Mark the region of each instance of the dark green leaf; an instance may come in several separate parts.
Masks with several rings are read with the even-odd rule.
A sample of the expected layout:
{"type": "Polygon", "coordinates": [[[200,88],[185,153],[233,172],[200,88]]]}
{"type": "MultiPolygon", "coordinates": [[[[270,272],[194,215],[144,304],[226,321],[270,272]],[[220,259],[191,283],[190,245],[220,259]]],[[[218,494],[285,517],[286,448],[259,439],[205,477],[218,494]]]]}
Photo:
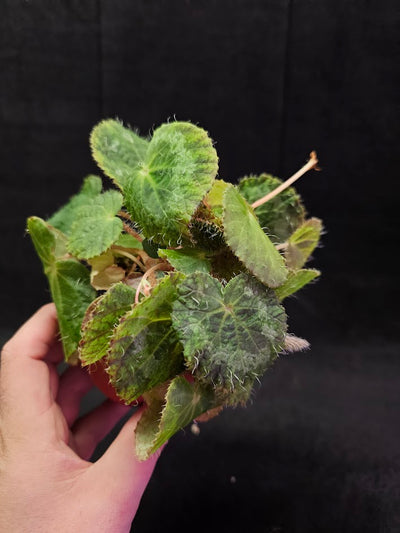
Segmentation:
{"type": "Polygon", "coordinates": [[[89,365],[103,358],[107,353],[113,332],[118,323],[120,318],[130,310],[134,302],[135,292],[132,288],[122,283],[117,283],[111,287],[108,291],[93,301],[87,310],[82,325],[82,337],[79,346],[79,356],[83,365],[89,365]]]}
{"type": "Polygon", "coordinates": [[[220,281],[226,282],[242,272],[247,272],[245,265],[235,256],[230,248],[225,245],[211,255],[210,254],[211,269],[210,273],[220,281]]]}
{"type": "Polygon", "coordinates": [[[214,385],[219,397],[228,403],[235,403],[245,401],[250,393],[254,380],[262,375],[270,364],[275,360],[281,347],[286,329],[286,317],[283,307],[279,304],[274,292],[263,285],[254,278],[241,274],[232,279],[224,288],[215,278],[203,273],[196,273],[186,277],[178,289],[179,297],[173,305],[172,319],[174,327],[178,332],[184,347],[184,355],[189,367],[202,382],[214,385]]]}
{"type": "Polygon", "coordinates": [[[153,241],[148,239],[144,239],[142,244],[143,246],[143,250],[152,258],[158,258],[158,251],[160,247],[161,246],[157,243],[153,241]]]}
{"type": "Polygon", "coordinates": [[[153,290],[150,296],[144,299],[139,303],[122,319],[113,336],[108,357],[109,366],[108,371],[111,381],[119,396],[129,403],[148,390],[183,371],[182,347],[176,333],[171,326],[171,315],[172,305],[177,296],[177,286],[183,278],[182,274],[175,273],[166,276],[153,290]]]}
{"type": "Polygon", "coordinates": [[[199,218],[193,218],[190,223],[190,230],[192,243],[198,248],[212,252],[226,246],[222,227],[213,222],[199,218]]]}
{"type": "MultiPolygon", "coordinates": [[[[304,220],[305,212],[300,196],[294,188],[287,188],[272,199],[265,203],[255,209],[255,213],[261,226],[268,235],[273,243],[282,243],[287,239],[304,220]]],[[[238,186],[240,192],[250,205],[270,192],[276,189],[282,182],[281,180],[268,174],[262,174],[259,176],[251,176],[240,179],[238,186]]]]}
{"type": "Polygon", "coordinates": [[[271,287],[276,287],[282,284],[285,280],[287,276],[287,271],[282,257],[260,226],[252,208],[248,204],[235,187],[231,185],[226,189],[224,196],[224,216],[223,220],[225,237],[228,244],[238,258],[242,261],[249,271],[253,273],[260,281],[271,287]]]}

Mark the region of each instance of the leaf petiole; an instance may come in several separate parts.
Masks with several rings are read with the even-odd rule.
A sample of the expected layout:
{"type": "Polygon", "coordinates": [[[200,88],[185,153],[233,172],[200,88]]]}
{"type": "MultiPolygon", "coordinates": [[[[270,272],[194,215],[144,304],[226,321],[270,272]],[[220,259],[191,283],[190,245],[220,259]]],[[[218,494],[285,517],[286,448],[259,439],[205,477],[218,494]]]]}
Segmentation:
{"type": "Polygon", "coordinates": [[[310,158],[308,162],[298,171],[279,186],[275,189],[263,197],[254,202],[251,206],[254,209],[262,205],[270,200],[276,196],[291,185],[298,179],[311,169],[320,170],[317,165],[318,165],[317,153],[313,150],[310,154],[310,158]]]}
{"type": "Polygon", "coordinates": [[[127,224],[125,223],[123,223],[123,227],[124,231],[136,239],[140,242],[144,241],[143,240],[143,237],[140,235],[127,224]]]}
{"type": "Polygon", "coordinates": [[[135,304],[139,304],[139,296],[143,286],[148,277],[154,272],[158,270],[172,270],[172,266],[167,263],[157,263],[157,264],[153,266],[146,271],[142,277],[136,290],[135,299],[135,304]]]}
{"type": "Polygon", "coordinates": [[[124,256],[131,260],[143,271],[147,270],[146,269],[142,262],[139,261],[134,255],[127,252],[124,248],[117,245],[112,245],[112,250],[115,250],[119,254],[124,256]]]}

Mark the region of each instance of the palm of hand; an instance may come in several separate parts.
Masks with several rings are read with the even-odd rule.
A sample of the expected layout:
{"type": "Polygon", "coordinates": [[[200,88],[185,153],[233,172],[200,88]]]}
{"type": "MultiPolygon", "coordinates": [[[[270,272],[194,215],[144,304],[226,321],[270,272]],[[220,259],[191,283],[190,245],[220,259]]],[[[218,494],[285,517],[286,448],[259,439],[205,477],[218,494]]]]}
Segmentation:
{"type": "Polygon", "coordinates": [[[156,455],[145,462],[138,462],[134,455],[134,428],[140,416],[140,411],[131,417],[104,455],[95,463],[88,462],[98,442],[105,437],[119,419],[129,411],[128,407],[107,400],[93,411],[79,419],[80,401],[93,385],[86,371],[78,367],[71,367],[59,378],[56,366],[62,359],[61,347],[56,338],[57,324],[55,308],[50,304],[40,309],[16,334],[4,347],[1,360],[0,387],[0,530],[19,531],[74,531],[93,531],[94,523],[97,531],[128,531],[156,462],[156,455]]]}

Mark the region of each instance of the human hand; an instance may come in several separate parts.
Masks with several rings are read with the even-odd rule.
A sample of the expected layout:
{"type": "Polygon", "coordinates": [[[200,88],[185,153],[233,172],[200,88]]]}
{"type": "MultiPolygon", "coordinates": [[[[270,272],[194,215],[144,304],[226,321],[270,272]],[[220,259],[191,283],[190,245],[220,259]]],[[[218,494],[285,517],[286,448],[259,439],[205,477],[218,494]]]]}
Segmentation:
{"type": "Polygon", "coordinates": [[[57,319],[54,304],[47,304],[24,324],[2,350],[0,373],[0,531],[20,533],[53,532],[99,532],[116,533],[128,531],[159,454],[155,454],[144,462],[139,462],[134,455],[134,429],[141,414],[137,411],[125,424],[117,437],[102,457],[95,463],[88,462],[97,444],[130,409],[126,406],[107,401],[82,418],[78,418],[81,399],[92,386],[88,373],[79,367],[69,367],[60,378],[55,367],[63,358],[60,344],[57,338],[57,319]]]}

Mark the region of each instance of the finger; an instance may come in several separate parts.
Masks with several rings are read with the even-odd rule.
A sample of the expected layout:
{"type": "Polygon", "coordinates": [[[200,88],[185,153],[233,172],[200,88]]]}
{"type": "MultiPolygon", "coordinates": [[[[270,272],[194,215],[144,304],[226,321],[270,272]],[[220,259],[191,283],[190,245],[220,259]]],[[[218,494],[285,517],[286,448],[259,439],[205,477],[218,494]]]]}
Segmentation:
{"type": "MultiPolygon", "coordinates": [[[[57,341],[58,325],[55,305],[51,303],[43,306],[27,321],[22,325],[8,342],[6,347],[14,353],[23,358],[38,359],[44,359],[48,356],[52,356],[52,351],[57,341]]],[[[58,362],[52,360],[48,362],[58,362]]]]}
{"type": "Polygon", "coordinates": [[[116,438],[105,453],[93,466],[93,468],[100,479],[108,480],[107,486],[110,496],[110,501],[115,501],[118,494],[118,500],[122,505],[122,512],[124,509],[128,512],[127,521],[128,524],[135,514],[142,495],[149,481],[161,452],[163,447],[158,450],[147,461],[139,461],[135,454],[135,429],[144,409],[138,409],[133,415],[125,424],[116,438]]]}
{"type": "Polygon", "coordinates": [[[60,378],[58,392],[56,400],[62,411],[69,427],[75,422],[79,415],[81,400],[89,391],[93,387],[93,383],[87,371],[79,367],[68,367],[60,378]]]}
{"type": "Polygon", "coordinates": [[[0,391],[3,397],[7,399],[7,404],[17,416],[25,416],[29,417],[45,412],[54,402],[53,392],[55,390],[54,373],[46,361],[51,361],[55,355],[56,337],[58,328],[55,308],[54,304],[48,304],[39,309],[16,333],[6,344],[3,349],[1,358],[0,391]]]}
{"type": "Polygon", "coordinates": [[[108,400],[107,400],[92,412],[78,420],[72,429],[72,433],[74,440],[75,450],[81,458],[88,460],[92,455],[96,447],[99,443],[113,428],[120,419],[129,412],[130,407],[108,400]]]}
{"type": "Polygon", "coordinates": [[[64,356],[63,347],[57,331],[57,334],[55,340],[50,344],[48,353],[45,358],[46,361],[55,365],[57,365],[65,360],[64,356]]]}

